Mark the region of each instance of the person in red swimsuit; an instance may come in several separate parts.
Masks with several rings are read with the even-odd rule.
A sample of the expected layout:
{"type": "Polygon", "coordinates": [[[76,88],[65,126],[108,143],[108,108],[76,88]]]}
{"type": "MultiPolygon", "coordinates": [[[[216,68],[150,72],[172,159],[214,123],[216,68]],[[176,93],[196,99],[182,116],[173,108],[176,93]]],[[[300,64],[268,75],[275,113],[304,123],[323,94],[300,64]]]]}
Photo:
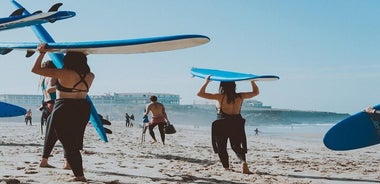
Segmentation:
{"type": "Polygon", "coordinates": [[[165,110],[165,106],[161,103],[157,102],[157,97],[155,96],[151,96],[150,99],[151,103],[147,104],[144,116],[147,116],[150,112],[152,115],[152,117],[150,122],[148,126],[149,128],[149,132],[154,141],[151,143],[156,143],[157,141],[155,137],[154,130],[153,132],[154,127],[158,125],[161,138],[163,144],[165,144],[165,135],[164,128],[167,122],[168,122],[168,118],[166,113],[165,110]]]}

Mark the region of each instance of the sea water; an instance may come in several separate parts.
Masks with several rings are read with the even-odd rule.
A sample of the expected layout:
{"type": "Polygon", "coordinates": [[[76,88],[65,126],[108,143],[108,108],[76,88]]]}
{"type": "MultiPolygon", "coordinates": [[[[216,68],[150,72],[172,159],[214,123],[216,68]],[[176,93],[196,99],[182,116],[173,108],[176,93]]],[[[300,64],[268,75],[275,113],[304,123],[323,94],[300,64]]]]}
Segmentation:
{"type": "Polygon", "coordinates": [[[305,139],[313,141],[321,141],[324,135],[334,124],[328,123],[318,123],[308,124],[304,123],[306,124],[301,124],[279,125],[263,125],[253,126],[249,125],[245,127],[247,136],[256,135],[255,131],[257,127],[258,131],[257,136],[268,136],[273,137],[290,139],[299,140],[305,140],[305,139]]]}

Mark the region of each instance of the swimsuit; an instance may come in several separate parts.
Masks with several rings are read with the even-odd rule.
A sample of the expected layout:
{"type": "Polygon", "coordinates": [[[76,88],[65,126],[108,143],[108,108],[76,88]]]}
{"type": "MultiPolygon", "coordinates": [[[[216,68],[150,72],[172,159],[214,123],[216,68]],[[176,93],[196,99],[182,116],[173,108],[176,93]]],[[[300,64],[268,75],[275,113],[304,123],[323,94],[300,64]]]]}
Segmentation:
{"type": "MultiPolygon", "coordinates": [[[[216,120],[212,123],[212,144],[214,152],[217,153],[224,168],[229,168],[229,161],[227,149],[227,142],[229,138],[230,144],[232,149],[240,160],[246,162],[247,144],[245,130],[245,119],[239,114],[233,115],[229,115],[224,113],[220,107],[218,115],[216,120]]],[[[223,96],[222,103],[224,99],[223,96]]]]}
{"type": "Polygon", "coordinates": [[[65,92],[87,92],[89,91],[89,87],[86,81],[85,82],[85,78],[87,74],[83,74],[77,73],[80,77],[80,79],[72,88],[68,88],[63,86],[58,82],[60,81],[57,81],[56,86],[57,86],[57,90],[65,92]],[[81,83],[84,83],[87,89],[85,90],[75,88],[81,83]]]}
{"type": "MultiPolygon", "coordinates": [[[[64,147],[65,157],[70,165],[75,176],[83,176],[83,167],[81,154],[79,150],[83,149],[83,138],[85,129],[90,117],[90,105],[87,99],[82,99],[64,98],[62,99],[56,99],[51,117],[49,119],[51,126],[55,131],[57,137],[60,141],[64,147]]],[[[67,92],[88,92],[89,87],[85,79],[86,74],[77,74],[80,75],[80,80],[72,88],[68,88],[63,86],[57,81],[57,90],[67,92]],[[79,83],[83,83],[87,86],[87,90],[83,90],[75,88],[79,83]]]]}

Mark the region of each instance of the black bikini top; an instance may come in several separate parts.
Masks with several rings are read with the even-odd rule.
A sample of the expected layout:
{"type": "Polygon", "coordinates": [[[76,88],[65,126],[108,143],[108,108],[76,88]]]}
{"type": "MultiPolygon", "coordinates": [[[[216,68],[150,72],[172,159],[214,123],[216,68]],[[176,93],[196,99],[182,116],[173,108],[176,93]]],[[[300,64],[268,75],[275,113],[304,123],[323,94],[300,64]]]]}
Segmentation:
{"type": "Polygon", "coordinates": [[[89,87],[86,81],[85,82],[85,78],[87,74],[82,74],[78,73],[79,77],[80,75],[80,79],[72,88],[68,88],[63,86],[59,83],[59,81],[56,82],[56,86],[57,90],[65,92],[87,92],[89,91],[89,87]],[[84,83],[87,89],[85,90],[81,89],[77,89],[76,87],[81,83],[84,83]]]}

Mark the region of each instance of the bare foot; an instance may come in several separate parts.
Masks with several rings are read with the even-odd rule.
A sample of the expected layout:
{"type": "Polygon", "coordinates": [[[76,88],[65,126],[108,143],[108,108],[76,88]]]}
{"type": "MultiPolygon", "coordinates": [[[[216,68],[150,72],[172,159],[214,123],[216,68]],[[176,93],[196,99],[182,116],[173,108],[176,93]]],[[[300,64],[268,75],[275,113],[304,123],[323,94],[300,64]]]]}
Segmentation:
{"type": "Polygon", "coordinates": [[[39,167],[44,168],[55,168],[55,167],[49,164],[40,164],[39,167]]]}
{"type": "Polygon", "coordinates": [[[242,173],[245,174],[253,174],[253,173],[249,171],[248,164],[247,163],[243,163],[242,166],[242,173]]]}
{"type": "Polygon", "coordinates": [[[152,141],[151,144],[157,143],[157,141],[152,141]]]}
{"type": "Polygon", "coordinates": [[[67,162],[65,162],[63,166],[63,169],[66,170],[71,170],[71,167],[69,163],[67,162]]]}
{"type": "Polygon", "coordinates": [[[87,180],[84,176],[80,176],[78,177],[74,177],[72,181],[75,182],[87,182],[87,180]]]}
{"type": "Polygon", "coordinates": [[[43,158],[40,163],[39,167],[46,168],[55,168],[55,167],[49,164],[48,163],[48,159],[44,158],[43,158]]]}

